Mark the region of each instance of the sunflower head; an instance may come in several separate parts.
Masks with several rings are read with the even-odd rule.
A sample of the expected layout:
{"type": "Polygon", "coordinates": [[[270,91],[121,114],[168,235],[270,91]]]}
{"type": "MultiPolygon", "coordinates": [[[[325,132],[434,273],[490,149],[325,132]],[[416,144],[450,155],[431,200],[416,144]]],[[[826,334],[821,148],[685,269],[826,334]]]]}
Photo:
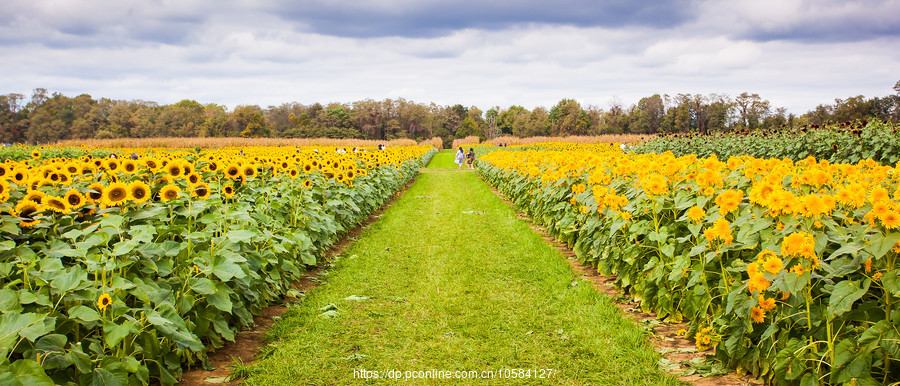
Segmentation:
{"type": "Polygon", "coordinates": [[[23,200],[30,201],[39,204],[37,205],[41,205],[43,198],[47,195],[41,191],[37,190],[29,190],[23,198],[23,200]]]}
{"type": "Polygon", "coordinates": [[[201,183],[192,186],[192,196],[197,198],[204,199],[208,198],[211,193],[209,187],[206,183],[201,182],[201,183]]]}
{"type": "Polygon", "coordinates": [[[98,298],[97,303],[98,309],[101,311],[105,311],[105,310],[112,302],[111,296],[107,293],[104,293],[98,298]]]}
{"type": "Polygon", "coordinates": [[[40,151],[36,150],[35,150],[31,152],[31,156],[33,159],[37,159],[41,158],[42,155],[40,151]]]}
{"type": "Polygon", "coordinates": [[[74,189],[70,189],[64,196],[64,200],[70,208],[74,210],[79,208],[83,206],[86,202],[85,197],[81,193],[74,189]]]}
{"type": "Polygon", "coordinates": [[[126,173],[130,173],[128,174],[134,173],[138,171],[138,165],[132,160],[125,160],[122,165],[122,170],[126,173]]]}
{"type": "Polygon", "coordinates": [[[169,184],[171,185],[167,185],[160,189],[159,194],[161,201],[168,201],[173,200],[178,198],[178,195],[181,190],[178,186],[169,184]]]}
{"type": "Polygon", "coordinates": [[[235,191],[233,186],[231,185],[224,185],[222,189],[222,193],[225,197],[230,198],[234,196],[235,191]]]}
{"type": "Polygon", "coordinates": [[[150,187],[144,182],[139,180],[135,181],[128,185],[128,188],[130,196],[136,203],[142,203],[150,198],[150,187]]]}
{"type": "Polygon", "coordinates": [[[69,209],[66,202],[63,198],[54,196],[47,196],[44,203],[45,207],[55,212],[60,213],[68,213],[69,209]]]}
{"type": "Polygon", "coordinates": [[[188,180],[191,185],[195,185],[199,183],[201,181],[201,177],[199,174],[195,173],[190,173],[187,177],[188,180]]]}
{"type": "Polygon", "coordinates": [[[102,200],[106,206],[117,206],[121,205],[127,201],[129,194],[128,186],[120,182],[116,182],[105,188],[102,200]]]}
{"type": "Polygon", "coordinates": [[[303,186],[306,188],[311,188],[312,184],[312,181],[310,179],[306,179],[303,183],[303,186]]]}
{"type": "Polygon", "coordinates": [[[40,223],[40,220],[35,218],[42,209],[40,204],[31,200],[23,199],[16,205],[15,210],[16,216],[23,220],[18,224],[23,227],[29,227],[40,223]]]}
{"type": "Polygon", "coordinates": [[[243,168],[242,173],[243,176],[248,179],[255,177],[257,173],[257,168],[251,165],[248,165],[243,168]]]}
{"type": "Polygon", "coordinates": [[[176,162],[172,162],[168,164],[167,164],[165,168],[167,173],[172,177],[178,177],[182,175],[182,171],[183,171],[182,167],[176,162]]]}
{"type": "Polygon", "coordinates": [[[228,178],[234,179],[240,177],[241,173],[241,172],[240,168],[236,165],[230,165],[226,168],[225,173],[228,178]]]}
{"type": "Polygon", "coordinates": [[[87,193],[87,199],[92,202],[99,202],[102,200],[105,187],[102,183],[94,183],[88,186],[91,191],[87,193]]]}

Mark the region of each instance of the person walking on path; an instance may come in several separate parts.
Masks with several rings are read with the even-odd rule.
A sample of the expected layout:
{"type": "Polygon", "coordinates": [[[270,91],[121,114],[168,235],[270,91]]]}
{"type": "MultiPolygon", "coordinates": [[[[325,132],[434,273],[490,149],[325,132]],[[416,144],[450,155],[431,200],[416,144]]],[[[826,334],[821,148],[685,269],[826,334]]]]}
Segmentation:
{"type": "Polygon", "coordinates": [[[470,169],[474,169],[473,162],[474,164],[475,156],[474,149],[472,148],[470,148],[470,150],[467,156],[468,160],[467,162],[469,170],[470,169]]]}
{"type": "Polygon", "coordinates": [[[465,154],[463,148],[460,146],[457,153],[456,152],[455,162],[458,166],[458,170],[461,167],[465,160],[465,154]]]}

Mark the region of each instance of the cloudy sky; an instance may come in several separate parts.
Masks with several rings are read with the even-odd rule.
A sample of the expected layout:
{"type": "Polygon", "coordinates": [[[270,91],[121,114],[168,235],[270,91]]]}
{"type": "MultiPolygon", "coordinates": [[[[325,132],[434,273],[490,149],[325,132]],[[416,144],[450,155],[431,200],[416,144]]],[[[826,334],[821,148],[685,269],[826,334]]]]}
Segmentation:
{"type": "Polygon", "coordinates": [[[721,93],[735,96],[747,90],[797,114],[840,97],[889,95],[900,74],[900,0],[554,0],[503,0],[484,2],[453,0],[296,0],[2,0],[0,6],[0,92],[29,94],[38,86],[70,96],[86,93],[96,98],[141,99],[167,104],[187,99],[233,107],[240,104],[277,105],[287,102],[350,102],[364,99],[404,98],[415,102],[477,106],[484,110],[493,106],[551,107],[564,97],[606,109],[615,100],[627,106],[655,93],[721,93]]]}

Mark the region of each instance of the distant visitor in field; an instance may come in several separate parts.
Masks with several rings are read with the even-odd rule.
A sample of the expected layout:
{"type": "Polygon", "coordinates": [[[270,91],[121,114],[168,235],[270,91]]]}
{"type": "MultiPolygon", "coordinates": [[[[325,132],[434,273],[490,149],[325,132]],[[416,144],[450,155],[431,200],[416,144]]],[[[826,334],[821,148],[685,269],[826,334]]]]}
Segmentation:
{"type": "Polygon", "coordinates": [[[475,157],[474,148],[470,148],[469,152],[467,156],[468,160],[467,162],[469,170],[470,169],[474,169],[473,162],[474,164],[475,157]]]}
{"type": "Polygon", "coordinates": [[[456,155],[455,162],[458,166],[458,170],[460,168],[464,162],[465,158],[465,154],[463,148],[460,146],[456,155]]]}

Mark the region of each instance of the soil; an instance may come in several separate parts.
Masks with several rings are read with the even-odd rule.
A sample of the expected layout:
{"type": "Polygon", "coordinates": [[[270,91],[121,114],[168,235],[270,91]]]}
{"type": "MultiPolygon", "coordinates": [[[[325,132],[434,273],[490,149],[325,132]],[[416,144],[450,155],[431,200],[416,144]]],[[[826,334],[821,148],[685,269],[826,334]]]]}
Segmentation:
{"type": "MultiPolygon", "coordinates": [[[[280,304],[271,305],[262,309],[260,315],[254,316],[254,326],[244,328],[236,334],[234,342],[227,342],[220,348],[208,354],[208,358],[215,370],[207,371],[200,367],[184,369],[180,385],[211,385],[215,384],[238,385],[240,380],[228,382],[231,371],[229,367],[239,360],[248,365],[253,363],[255,357],[265,345],[264,341],[268,330],[287,310],[286,304],[297,300],[296,298],[286,297],[281,300],[280,304]]],[[[393,195],[385,204],[334,244],[326,254],[325,261],[329,261],[333,257],[340,254],[372,223],[378,220],[384,213],[416,180],[418,176],[407,183],[398,193],[393,195]]],[[[292,284],[294,288],[304,293],[319,286],[319,278],[322,267],[309,267],[307,271],[308,275],[292,284]]]]}
{"type": "MultiPolygon", "coordinates": [[[[650,336],[650,341],[658,352],[666,359],[679,367],[669,372],[682,381],[701,386],[722,386],[763,385],[762,381],[757,380],[748,375],[739,375],[733,372],[723,375],[704,377],[697,374],[686,376],[679,373],[690,368],[684,364],[691,359],[704,357],[712,352],[696,352],[695,342],[677,334],[680,329],[687,329],[686,323],[655,323],[651,324],[653,332],[650,336]]],[[[574,272],[578,273],[582,278],[592,283],[596,290],[610,297],[625,316],[633,320],[637,323],[646,323],[652,321],[658,321],[655,314],[641,311],[639,303],[630,301],[631,297],[615,286],[615,276],[607,276],[599,274],[593,266],[582,264],[578,259],[574,251],[565,244],[550,236],[544,228],[535,223],[515,206],[503,193],[491,187],[492,191],[515,209],[519,218],[529,223],[532,230],[540,235],[550,244],[556,247],[567,259],[574,272]]]]}

